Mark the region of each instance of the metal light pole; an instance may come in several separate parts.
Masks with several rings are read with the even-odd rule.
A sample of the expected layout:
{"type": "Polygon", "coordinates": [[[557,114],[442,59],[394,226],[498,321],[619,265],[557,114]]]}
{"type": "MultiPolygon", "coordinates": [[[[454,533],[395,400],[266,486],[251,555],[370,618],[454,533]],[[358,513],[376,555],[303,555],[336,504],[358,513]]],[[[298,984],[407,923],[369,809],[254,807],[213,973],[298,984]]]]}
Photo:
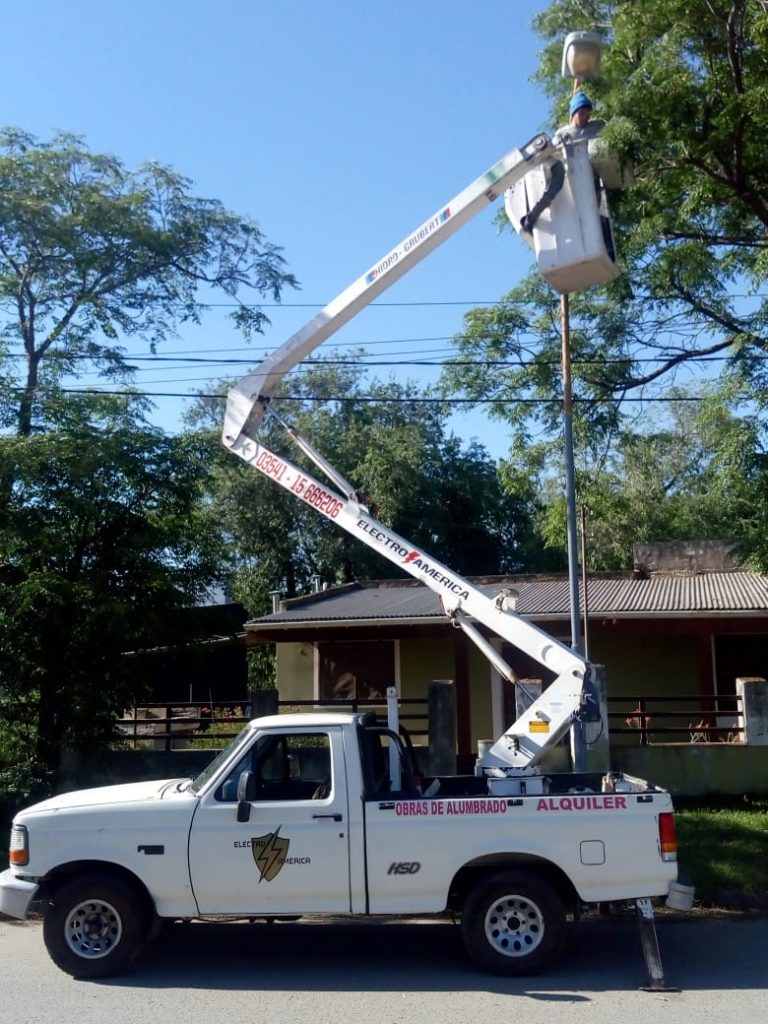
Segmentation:
{"type": "Polygon", "coordinates": [[[582,654],[581,624],[579,590],[578,552],[576,498],[573,435],[573,413],[570,344],[569,294],[561,294],[561,350],[563,385],[563,423],[568,563],[571,633],[571,648],[578,653],[582,654]]]}
{"type": "MultiPolygon", "coordinates": [[[[573,437],[573,417],[570,342],[569,296],[565,292],[561,297],[561,341],[563,388],[563,428],[566,495],[566,512],[569,594],[571,629],[571,647],[576,653],[583,654],[580,611],[575,477],[573,437]]],[[[587,746],[581,721],[575,720],[570,728],[570,739],[571,755],[574,772],[586,771],[587,746]]]]}

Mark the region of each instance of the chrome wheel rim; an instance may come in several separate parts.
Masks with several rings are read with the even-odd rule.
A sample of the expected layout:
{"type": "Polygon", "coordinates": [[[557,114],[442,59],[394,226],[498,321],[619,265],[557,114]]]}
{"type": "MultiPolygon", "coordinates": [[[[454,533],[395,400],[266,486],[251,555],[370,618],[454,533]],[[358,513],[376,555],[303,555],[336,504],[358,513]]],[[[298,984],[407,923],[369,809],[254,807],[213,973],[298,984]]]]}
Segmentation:
{"type": "Polygon", "coordinates": [[[544,918],[538,906],[527,897],[521,895],[509,894],[496,899],[486,912],[484,924],[486,938],[490,946],[501,955],[512,958],[520,958],[530,955],[543,941],[545,929],[544,918]]]}
{"type": "Polygon", "coordinates": [[[112,905],[103,900],[89,899],[81,902],[70,911],[65,922],[65,935],[69,948],[78,956],[85,959],[97,959],[109,955],[116,947],[122,936],[122,923],[119,914],[112,905]]]}

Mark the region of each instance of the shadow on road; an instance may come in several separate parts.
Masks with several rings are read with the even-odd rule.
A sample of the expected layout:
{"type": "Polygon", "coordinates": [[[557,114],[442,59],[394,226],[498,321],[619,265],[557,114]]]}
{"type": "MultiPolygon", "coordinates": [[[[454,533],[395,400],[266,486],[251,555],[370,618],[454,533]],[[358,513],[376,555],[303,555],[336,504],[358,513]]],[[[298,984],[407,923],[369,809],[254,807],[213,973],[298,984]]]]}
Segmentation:
{"type": "MultiPolygon", "coordinates": [[[[584,921],[570,943],[562,960],[551,971],[533,978],[513,979],[491,977],[475,969],[464,954],[459,928],[445,921],[409,924],[393,921],[366,924],[306,921],[291,923],[199,923],[170,925],[136,963],[128,975],[100,984],[151,989],[177,988],[265,991],[368,991],[377,993],[482,991],[503,994],[522,994],[545,1001],[588,1001],[590,992],[633,990],[645,982],[645,971],[634,921],[584,921]]],[[[659,922],[658,933],[667,980],[684,990],[753,989],[765,986],[765,968],[757,951],[768,947],[768,919],[731,921],[659,922]]]]}

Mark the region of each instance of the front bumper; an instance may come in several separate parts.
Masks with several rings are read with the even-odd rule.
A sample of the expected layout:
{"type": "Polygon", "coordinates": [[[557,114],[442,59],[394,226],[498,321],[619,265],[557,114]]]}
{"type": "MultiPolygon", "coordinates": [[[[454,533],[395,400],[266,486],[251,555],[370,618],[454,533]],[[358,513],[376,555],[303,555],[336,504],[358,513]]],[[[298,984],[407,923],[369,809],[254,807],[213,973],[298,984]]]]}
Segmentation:
{"type": "Polygon", "coordinates": [[[10,868],[0,874],[0,912],[14,918],[25,919],[28,913],[29,906],[34,899],[39,888],[37,883],[26,881],[17,877],[10,868]]]}

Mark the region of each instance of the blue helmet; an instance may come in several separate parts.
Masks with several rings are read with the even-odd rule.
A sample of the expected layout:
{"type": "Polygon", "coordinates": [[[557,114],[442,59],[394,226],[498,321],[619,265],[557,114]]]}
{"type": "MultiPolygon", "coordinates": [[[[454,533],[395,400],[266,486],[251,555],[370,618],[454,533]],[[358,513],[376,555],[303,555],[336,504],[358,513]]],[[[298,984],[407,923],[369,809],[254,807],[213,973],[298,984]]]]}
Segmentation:
{"type": "Polygon", "coordinates": [[[579,90],[572,96],[569,107],[569,116],[572,117],[579,110],[585,108],[592,109],[593,105],[591,100],[589,98],[583,91],[579,90]]]}

